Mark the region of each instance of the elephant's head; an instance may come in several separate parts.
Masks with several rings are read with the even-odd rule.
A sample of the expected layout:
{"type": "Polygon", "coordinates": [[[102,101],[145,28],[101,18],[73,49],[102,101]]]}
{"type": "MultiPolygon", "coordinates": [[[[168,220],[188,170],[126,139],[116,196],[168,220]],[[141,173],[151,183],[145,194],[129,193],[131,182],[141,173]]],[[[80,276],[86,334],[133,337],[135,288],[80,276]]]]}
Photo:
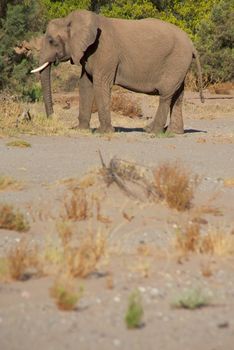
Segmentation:
{"type": "Polygon", "coordinates": [[[85,10],[72,12],[71,14],[64,18],[52,20],[48,25],[42,44],[40,56],[40,66],[32,71],[32,73],[40,72],[41,81],[46,112],[47,116],[53,114],[53,108],[51,90],[51,83],[50,78],[51,64],[70,60],[72,63],[79,64],[82,57],[89,46],[95,42],[98,30],[98,16],[91,12],[85,10]]]}

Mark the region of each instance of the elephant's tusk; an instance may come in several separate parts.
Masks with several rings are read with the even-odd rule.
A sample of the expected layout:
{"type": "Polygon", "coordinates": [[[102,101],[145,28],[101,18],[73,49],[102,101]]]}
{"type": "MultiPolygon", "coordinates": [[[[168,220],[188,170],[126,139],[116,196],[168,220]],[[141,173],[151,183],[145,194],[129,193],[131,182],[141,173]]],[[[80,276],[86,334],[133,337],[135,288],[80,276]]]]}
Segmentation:
{"type": "Polygon", "coordinates": [[[40,72],[47,67],[47,66],[51,63],[47,62],[45,63],[39,67],[33,70],[31,70],[31,73],[35,73],[40,72]]]}

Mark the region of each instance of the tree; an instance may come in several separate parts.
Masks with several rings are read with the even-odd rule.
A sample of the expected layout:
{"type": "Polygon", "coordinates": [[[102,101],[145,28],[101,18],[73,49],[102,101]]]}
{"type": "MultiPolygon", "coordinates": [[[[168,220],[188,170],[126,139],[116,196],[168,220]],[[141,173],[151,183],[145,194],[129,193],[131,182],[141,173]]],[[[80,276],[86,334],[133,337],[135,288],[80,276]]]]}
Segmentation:
{"type": "Polygon", "coordinates": [[[23,40],[29,39],[38,32],[38,28],[42,29],[44,26],[44,21],[41,8],[36,0],[32,0],[30,1],[21,1],[21,4],[14,5],[8,4],[5,19],[2,19],[2,26],[0,30],[0,72],[1,70],[0,79],[0,89],[8,89],[21,95],[26,95],[30,94],[33,87],[33,80],[29,73],[34,63],[34,59],[32,55],[24,53],[20,54],[16,53],[16,47],[21,44],[23,40]]]}
{"type": "Polygon", "coordinates": [[[54,18],[63,17],[67,15],[74,10],[83,9],[90,9],[91,4],[92,0],[68,0],[64,1],[58,0],[40,0],[42,6],[43,6],[47,13],[47,18],[50,19],[54,18]]]}
{"type": "Polygon", "coordinates": [[[140,19],[150,17],[156,17],[160,16],[156,8],[152,3],[151,1],[147,0],[115,0],[110,2],[106,5],[102,7],[101,8],[101,13],[109,17],[123,18],[128,19],[140,19]]]}
{"type": "Polygon", "coordinates": [[[234,6],[234,0],[222,0],[213,7],[208,20],[203,20],[198,33],[197,45],[200,53],[203,66],[203,70],[206,77],[206,81],[209,83],[213,83],[221,81],[233,81],[234,77],[234,51],[233,47],[234,39],[234,14],[233,10],[234,6]]]}

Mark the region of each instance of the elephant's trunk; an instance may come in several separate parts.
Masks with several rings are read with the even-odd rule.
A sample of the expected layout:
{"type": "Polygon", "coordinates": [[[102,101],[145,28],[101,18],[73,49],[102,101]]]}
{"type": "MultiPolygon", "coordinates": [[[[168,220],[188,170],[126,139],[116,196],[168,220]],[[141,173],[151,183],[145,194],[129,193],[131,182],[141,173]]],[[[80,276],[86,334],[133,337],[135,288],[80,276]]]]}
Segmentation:
{"type": "Polygon", "coordinates": [[[41,71],[40,75],[42,88],[43,96],[46,112],[47,117],[51,116],[53,113],[53,104],[52,100],[51,83],[51,64],[50,64],[42,71],[41,71]]]}

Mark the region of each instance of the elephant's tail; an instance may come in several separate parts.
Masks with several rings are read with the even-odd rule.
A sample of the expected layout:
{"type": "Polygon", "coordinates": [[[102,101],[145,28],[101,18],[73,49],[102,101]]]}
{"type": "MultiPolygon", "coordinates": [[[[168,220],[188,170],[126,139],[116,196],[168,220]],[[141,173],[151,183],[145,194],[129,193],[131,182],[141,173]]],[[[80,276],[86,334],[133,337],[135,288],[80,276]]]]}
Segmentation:
{"type": "Polygon", "coordinates": [[[193,57],[195,58],[198,72],[198,78],[199,90],[201,102],[204,103],[205,101],[205,99],[203,93],[203,87],[202,72],[199,56],[199,55],[196,49],[195,48],[194,46],[193,48],[193,57]]]}

